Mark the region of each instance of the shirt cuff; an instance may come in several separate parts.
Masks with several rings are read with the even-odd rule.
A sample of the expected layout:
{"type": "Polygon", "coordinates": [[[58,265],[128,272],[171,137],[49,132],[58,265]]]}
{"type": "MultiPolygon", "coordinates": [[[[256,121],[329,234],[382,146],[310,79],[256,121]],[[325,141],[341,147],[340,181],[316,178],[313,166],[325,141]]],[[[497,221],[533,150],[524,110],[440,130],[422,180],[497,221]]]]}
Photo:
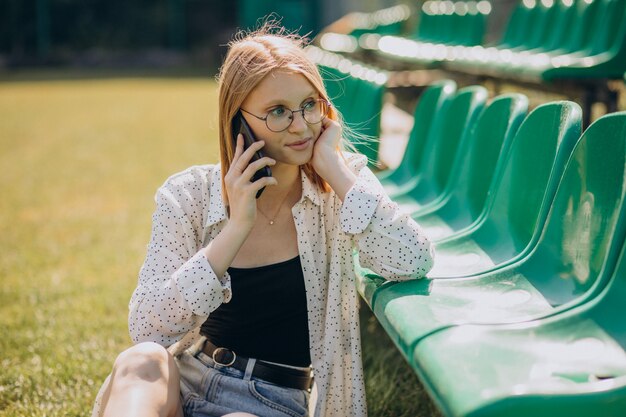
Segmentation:
{"type": "Polygon", "coordinates": [[[226,272],[223,278],[218,278],[208,261],[202,249],[200,250],[173,274],[174,281],[180,293],[187,302],[193,313],[197,315],[206,316],[219,307],[222,303],[229,302],[231,298],[231,287],[229,274],[226,272]]]}
{"type": "Polygon", "coordinates": [[[340,212],[340,222],[342,230],[346,233],[354,234],[361,233],[366,229],[370,222],[382,197],[368,182],[359,177],[345,196],[340,212]]]}

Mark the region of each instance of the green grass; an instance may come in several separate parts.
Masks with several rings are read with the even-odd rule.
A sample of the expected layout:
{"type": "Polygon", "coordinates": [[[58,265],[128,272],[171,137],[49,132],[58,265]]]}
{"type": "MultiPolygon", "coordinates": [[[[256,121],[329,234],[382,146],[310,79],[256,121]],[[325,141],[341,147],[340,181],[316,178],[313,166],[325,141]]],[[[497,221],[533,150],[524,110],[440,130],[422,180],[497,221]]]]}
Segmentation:
{"type": "MultiPolygon", "coordinates": [[[[0,282],[0,416],[89,416],[93,399],[117,354],[130,345],[126,322],[128,301],[134,288],[149,237],[154,191],[168,176],[191,165],[215,162],[218,158],[216,122],[216,84],[208,77],[191,79],[161,78],[127,78],[64,80],[60,77],[33,81],[16,79],[0,83],[0,282]]],[[[430,416],[436,413],[414,375],[370,314],[364,312],[364,357],[371,416],[430,416]]]]}

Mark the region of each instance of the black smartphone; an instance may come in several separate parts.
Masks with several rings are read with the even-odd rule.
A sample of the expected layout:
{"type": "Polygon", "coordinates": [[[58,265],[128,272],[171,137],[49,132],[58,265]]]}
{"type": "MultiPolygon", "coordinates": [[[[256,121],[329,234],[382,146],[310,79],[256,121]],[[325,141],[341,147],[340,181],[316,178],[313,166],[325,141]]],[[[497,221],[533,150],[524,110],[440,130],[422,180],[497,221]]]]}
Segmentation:
{"type": "MultiPolygon", "coordinates": [[[[235,142],[239,133],[243,134],[244,146],[244,150],[248,148],[251,144],[255,142],[256,140],[252,131],[245,119],[239,111],[234,118],[232,123],[233,137],[235,142]]],[[[272,176],[270,166],[265,166],[256,172],[251,180],[253,182],[263,177],[268,177],[272,176]]],[[[253,156],[250,162],[253,162],[260,159],[265,156],[261,151],[256,151],[253,156]]],[[[256,198],[260,197],[265,188],[264,186],[256,193],[256,198]]]]}

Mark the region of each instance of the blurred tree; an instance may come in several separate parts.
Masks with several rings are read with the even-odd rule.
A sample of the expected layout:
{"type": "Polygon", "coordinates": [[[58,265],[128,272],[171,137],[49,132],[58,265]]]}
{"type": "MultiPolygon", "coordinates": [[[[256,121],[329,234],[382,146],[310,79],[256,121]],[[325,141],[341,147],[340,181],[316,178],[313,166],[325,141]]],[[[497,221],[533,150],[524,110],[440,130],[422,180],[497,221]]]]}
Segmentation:
{"type": "Polygon", "coordinates": [[[25,65],[38,63],[65,62],[87,51],[113,52],[118,51],[136,51],[148,49],[170,49],[191,51],[204,48],[219,50],[218,45],[223,41],[225,33],[232,33],[236,25],[236,2],[209,0],[0,0],[0,59],[3,55],[10,65],[25,65]]]}
{"type": "Polygon", "coordinates": [[[257,26],[259,19],[271,13],[282,20],[283,25],[302,34],[316,35],[321,28],[351,11],[368,11],[405,0],[240,0],[233,1],[223,0],[0,0],[0,65],[4,62],[11,66],[38,64],[75,62],[82,55],[93,52],[97,55],[115,54],[120,51],[140,54],[152,50],[162,50],[171,49],[198,55],[218,62],[226,44],[237,28],[252,28],[257,26]]]}
{"type": "Polygon", "coordinates": [[[297,31],[302,35],[310,33],[312,38],[321,29],[320,24],[320,12],[321,4],[320,0],[283,0],[279,2],[272,0],[238,0],[239,8],[238,21],[241,28],[253,28],[257,26],[260,19],[272,13],[278,18],[282,19],[282,24],[288,29],[297,31]]]}

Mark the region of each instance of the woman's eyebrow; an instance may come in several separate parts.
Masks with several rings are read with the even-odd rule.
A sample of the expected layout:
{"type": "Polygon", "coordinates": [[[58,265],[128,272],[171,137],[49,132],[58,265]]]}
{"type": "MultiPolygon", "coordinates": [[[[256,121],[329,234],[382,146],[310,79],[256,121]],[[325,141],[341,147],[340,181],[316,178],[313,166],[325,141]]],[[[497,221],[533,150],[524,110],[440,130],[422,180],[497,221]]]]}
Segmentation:
{"type": "MultiPolygon", "coordinates": [[[[283,105],[287,107],[287,101],[284,99],[275,99],[265,104],[264,107],[267,110],[277,105],[283,105]]],[[[305,95],[303,99],[300,101],[300,105],[301,104],[306,100],[309,98],[320,95],[314,90],[310,90],[307,95],[305,95]]]]}

